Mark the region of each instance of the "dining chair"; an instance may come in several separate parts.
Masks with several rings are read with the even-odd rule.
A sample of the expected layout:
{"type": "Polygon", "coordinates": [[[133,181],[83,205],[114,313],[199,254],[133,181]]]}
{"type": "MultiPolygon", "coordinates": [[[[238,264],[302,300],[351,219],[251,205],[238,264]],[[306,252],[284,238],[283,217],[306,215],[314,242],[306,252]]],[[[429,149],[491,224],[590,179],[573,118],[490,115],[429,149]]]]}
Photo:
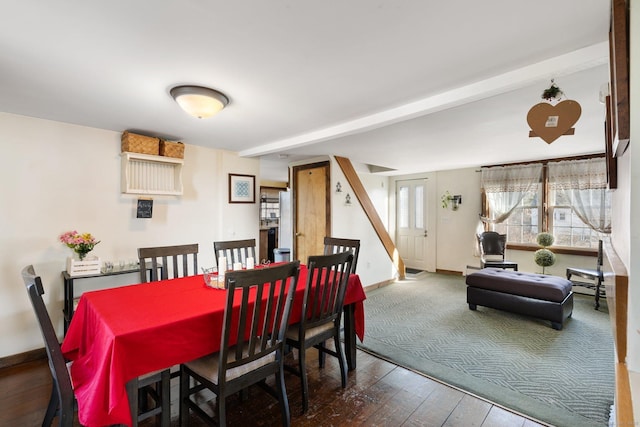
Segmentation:
{"type": "Polygon", "coordinates": [[[335,253],[344,252],[350,250],[352,251],[354,256],[351,272],[354,274],[356,273],[356,269],[360,247],[360,240],[354,239],[350,239],[331,237],[324,237],[324,255],[335,253]]]}
{"type": "Polygon", "coordinates": [[[246,259],[249,257],[253,257],[256,265],[260,262],[256,258],[256,239],[245,239],[243,240],[221,241],[214,242],[214,254],[218,270],[222,267],[218,265],[219,257],[223,256],[226,257],[227,265],[226,269],[230,269],[229,266],[231,266],[236,262],[240,262],[246,265],[246,259]]]}
{"type": "Polygon", "coordinates": [[[138,253],[140,268],[140,281],[143,283],[150,281],[166,280],[170,278],[178,278],[198,274],[198,258],[199,244],[186,244],[184,245],[138,248],[138,253]],[[150,270],[149,276],[149,280],[147,280],[147,270],[150,270]],[[160,269],[160,277],[157,276],[160,269]],[[191,271],[188,266],[192,267],[191,271]]]}
{"type": "Polygon", "coordinates": [[[579,286],[595,290],[595,310],[598,310],[600,305],[599,301],[601,296],[605,296],[605,290],[602,286],[604,281],[604,277],[602,269],[603,261],[603,241],[599,239],[597,260],[597,264],[595,269],[576,268],[572,267],[566,269],[566,276],[569,281],[573,275],[593,281],[592,283],[572,281],[573,286],[579,286]]]}
{"type": "Polygon", "coordinates": [[[483,268],[492,267],[505,269],[510,268],[517,272],[518,266],[516,262],[505,260],[506,243],[507,235],[492,231],[486,231],[477,235],[478,244],[480,249],[480,267],[483,268]]]}
{"type": "Polygon", "coordinates": [[[344,352],[340,340],[340,323],[346,289],[353,262],[354,256],[350,251],[327,255],[309,256],[308,261],[308,274],[305,286],[301,321],[294,325],[289,326],[286,333],[286,344],[298,350],[298,367],[286,365],[286,369],[301,377],[303,405],[303,414],[308,410],[308,385],[305,362],[305,353],[308,348],[315,347],[319,352],[319,367],[324,368],[324,354],[330,354],[338,359],[341,375],[341,382],[342,388],[346,388],[346,365],[344,352]],[[335,350],[331,350],[324,345],[328,339],[333,339],[335,350]]]}
{"type": "MultiPolygon", "coordinates": [[[[44,289],[40,276],[36,275],[33,266],[29,265],[22,270],[22,277],[36,316],[44,341],[53,382],[51,394],[42,426],[51,426],[55,418],[59,417],[58,427],[72,427],[74,422],[74,415],[77,405],[70,375],[70,366],[72,362],[67,362],[62,353],[60,344],[43,299],[44,289]]],[[[131,410],[133,426],[137,426],[139,422],[156,415],[161,415],[161,426],[170,427],[170,381],[169,370],[154,372],[140,377],[128,383],[127,388],[131,410]],[[139,412],[138,401],[138,389],[149,389],[149,395],[154,398],[155,406],[143,412],[139,412]]]]}
{"type": "Polygon", "coordinates": [[[191,396],[206,388],[217,396],[217,425],[226,426],[226,399],[229,395],[243,391],[253,384],[259,384],[279,401],[283,425],[290,426],[290,414],[283,373],[283,350],[284,336],[299,274],[299,260],[269,268],[228,272],[225,277],[226,300],[219,351],[181,365],[180,396],[180,426],[188,424],[190,410],[209,423],[215,423],[215,418],[208,415],[199,405],[203,400],[199,395],[192,401],[191,396]],[[264,381],[271,376],[275,375],[275,389],[264,381]]]}

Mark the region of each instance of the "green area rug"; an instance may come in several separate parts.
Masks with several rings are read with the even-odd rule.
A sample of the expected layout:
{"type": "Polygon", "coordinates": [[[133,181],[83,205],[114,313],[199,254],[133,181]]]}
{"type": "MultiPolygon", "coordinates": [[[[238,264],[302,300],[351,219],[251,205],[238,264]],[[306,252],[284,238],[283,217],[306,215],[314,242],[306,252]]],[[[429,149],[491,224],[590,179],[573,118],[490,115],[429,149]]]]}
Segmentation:
{"type": "Polygon", "coordinates": [[[424,274],[368,292],[365,303],[366,335],[361,347],[397,363],[526,415],[556,426],[607,426],[614,393],[613,340],[605,301],[598,312],[593,309],[593,296],[575,294],[573,315],[560,332],[552,329],[549,322],[479,306],[477,311],[470,311],[466,302],[465,277],[428,273],[424,274]]]}

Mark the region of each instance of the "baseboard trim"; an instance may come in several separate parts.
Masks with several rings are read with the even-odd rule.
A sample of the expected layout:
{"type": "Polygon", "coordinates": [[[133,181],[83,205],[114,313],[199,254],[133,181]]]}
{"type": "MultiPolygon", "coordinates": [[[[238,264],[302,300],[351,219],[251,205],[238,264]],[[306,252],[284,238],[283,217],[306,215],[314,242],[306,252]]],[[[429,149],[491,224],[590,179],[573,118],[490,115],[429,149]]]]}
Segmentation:
{"type": "Polygon", "coordinates": [[[396,282],[398,280],[396,279],[391,279],[384,281],[363,287],[365,293],[369,291],[374,290],[379,288],[396,282]]]}
{"type": "Polygon", "coordinates": [[[436,269],[436,273],[443,274],[452,275],[463,276],[463,272],[450,270],[436,269]]]}
{"type": "Polygon", "coordinates": [[[8,356],[0,358],[0,369],[6,368],[30,362],[47,358],[46,352],[44,348],[33,350],[26,352],[8,356]]]}

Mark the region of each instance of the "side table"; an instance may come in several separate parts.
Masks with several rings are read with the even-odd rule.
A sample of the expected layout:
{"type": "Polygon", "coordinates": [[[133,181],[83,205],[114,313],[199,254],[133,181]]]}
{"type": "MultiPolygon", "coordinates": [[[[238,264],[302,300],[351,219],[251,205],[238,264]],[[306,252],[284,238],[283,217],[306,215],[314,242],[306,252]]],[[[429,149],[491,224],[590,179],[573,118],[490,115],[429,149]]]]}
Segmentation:
{"type": "MultiPolygon", "coordinates": [[[[64,326],[64,333],[65,336],[74,313],[74,301],[75,297],[74,292],[74,280],[81,279],[87,279],[135,273],[139,274],[140,270],[139,268],[124,268],[122,269],[115,269],[111,271],[98,274],[76,276],[72,276],[66,271],[61,272],[64,284],[64,304],[63,308],[64,326]]],[[[137,283],[140,279],[139,275],[132,283],[137,283]]],[[[150,266],[147,270],[148,275],[150,272],[150,266]]]]}

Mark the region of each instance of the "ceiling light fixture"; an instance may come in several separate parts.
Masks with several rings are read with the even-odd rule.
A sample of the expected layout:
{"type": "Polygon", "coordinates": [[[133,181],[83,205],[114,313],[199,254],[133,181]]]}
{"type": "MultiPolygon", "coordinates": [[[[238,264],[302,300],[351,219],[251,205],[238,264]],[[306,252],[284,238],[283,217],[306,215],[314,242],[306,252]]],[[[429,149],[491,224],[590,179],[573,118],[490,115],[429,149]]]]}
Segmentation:
{"type": "Polygon", "coordinates": [[[214,115],[220,111],[228,105],[229,99],[222,93],[209,88],[198,86],[176,86],[170,90],[170,94],[180,106],[184,110],[191,115],[198,118],[206,118],[214,115]]]}

